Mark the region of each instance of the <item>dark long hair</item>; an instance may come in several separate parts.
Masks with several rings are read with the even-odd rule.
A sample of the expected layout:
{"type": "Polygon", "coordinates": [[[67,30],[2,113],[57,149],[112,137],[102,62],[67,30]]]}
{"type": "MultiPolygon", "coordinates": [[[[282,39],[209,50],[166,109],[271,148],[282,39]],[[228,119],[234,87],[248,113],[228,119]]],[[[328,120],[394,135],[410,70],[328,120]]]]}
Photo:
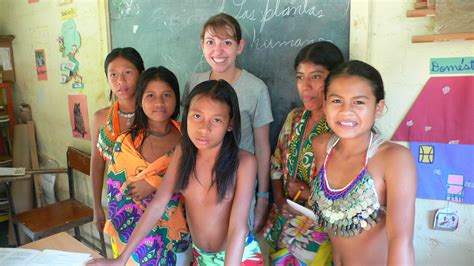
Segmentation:
{"type": "MultiPolygon", "coordinates": [[[[114,60],[117,58],[121,57],[127,60],[133,64],[140,74],[144,71],[144,64],[143,60],[141,56],[137,50],[131,47],[125,47],[123,48],[116,48],[111,51],[107,56],[104,62],[104,68],[106,76],[107,76],[108,65],[114,60]]],[[[112,91],[110,91],[109,98],[110,101],[112,98],[112,91]]]]}
{"type": "Polygon", "coordinates": [[[227,192],[234,188],[235,184],[235,177],[239,162],[239,147],[241,127],[240,120],[240,113],[237,95],[231,85],[224,80],[208,80],[197,85],[190,93],[186,100],[183,114],[182,133],[182,148],[183,152],[179,165],[179,178],[177,187],[180,191],[186,189],[189,183],[190,176],[195,173],[196,167],[197,149],[189,137],[188,132],[187,118],[190,106],[193,100],[196,96],[207,97],[211,99],[228,105],[230,110],[230,117],[232,125],[232,130],[226,132],[217,160],[212,171],[212,179],[211,188],[215,183],[217,190],[219,203],[223,200],[227,192]]]}
{"type": "Polygon", "coordinates": [[[299,64],[307,62],[317,65],[321,65],[325,67],[329,72],[335,67],[340,64],[345,60],[341,51],[337,46],[330,42],[326,41],[320,41],[318,42],[312,43],[302,48],[298,53],[295,59],[294,65],[295,71],[299,64]]]}
{"type": "Polygon", "coordinates": [[[180,99],[179,84],[177,79],[173,72],[162,66],[157,67],[150,67],[140,75],[137,82],[137,86],[135,100],[135,107],[136,105],[134,120],[129,130],[133,142],[142,130],[146,130],[148,127],[148,118],[143,110],[142,104],[142,100],[145,90],[147,86],[151,81],[158,80],[162,81],[168,84],[172,89],[175,95],[176,103],[175,109],[171,117],[172,119],[176,119],[179,114],[180,99]]]}

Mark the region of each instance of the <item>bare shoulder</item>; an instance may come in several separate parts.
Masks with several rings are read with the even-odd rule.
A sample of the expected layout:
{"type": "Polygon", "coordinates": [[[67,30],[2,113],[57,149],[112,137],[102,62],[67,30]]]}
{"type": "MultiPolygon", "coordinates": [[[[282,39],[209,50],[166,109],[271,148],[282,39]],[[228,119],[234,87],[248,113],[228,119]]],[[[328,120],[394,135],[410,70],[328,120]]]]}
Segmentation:
{"type": "Polygon", "coordinates": [[[387,141],[380,146],[376,153],[374,157],[376,163],[380,168],[387,183],[389,186],[392,182],[396,182],[399,186],[401,183],[399,182],[407,182],[412,184],[414,181],[416,184],[416,166],[414,158],[412,154],[409,149],[399,144],[387,141]]]}
{"type": "Polygon", "coordinates": [[[256,159],[255,155],[247,151],[240,149],[239,154],[239,169],[242,167],[251,167],[252,165],[256,165],[257,162],[256,159]]]}
{"type": "Polygon", "coordinates": [[[385,160],[391,163],[389,164],[396,165],[403,165],[409,161],[414,161],[413,156],[409,149],[399,144],[393,142],[387,141],[380,146],[378,151],[377,152],[377,156],[384,160],[385,160]]]}
{"type": "Polygon", "coordinates": [[[110,106],[98,110],[94,113],[94,117],[93,118],[95,123],[98,124],[104,124],[107,116],[110,109],[110,106]]]}
{"type": "Polygon", "coordinates": [[[238,176],[242,176],[246,178],[255,178],[256,174],[257,166],[257,161],[255,155],[246,151],[241,149],[239,152],[239,157],[238,176]]]}

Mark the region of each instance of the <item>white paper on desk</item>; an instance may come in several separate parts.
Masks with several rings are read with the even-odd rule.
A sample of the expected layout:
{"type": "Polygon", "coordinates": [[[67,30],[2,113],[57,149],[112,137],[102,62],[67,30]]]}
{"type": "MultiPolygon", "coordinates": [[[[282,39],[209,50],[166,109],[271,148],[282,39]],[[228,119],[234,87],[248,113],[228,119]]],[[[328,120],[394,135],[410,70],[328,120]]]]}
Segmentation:
{"type": "Polygon", "coordinates": [[[289,205],[291,207],[302,214],[311,219],[315,221],[318,219],[316,217],[312,210],[309,209],[291,200],[287,199],[287,202],[289,205]]]}
{"type": "Polygon", "coordinates": [[[56,265],[79,266],[83,266],[88,260],[92,259],[88,253],[68,252],[64,251],[54,250],[45,249],[32,260],[27,264],[30,266],[37,266],[52,265],[52,264],[56,265]]]}
{"type": "Polygon", "coordinates": [[[1,265],[8,266],[18,266],[27,264],[27,262],[31,260],[40,253],[42,252],[40,251],[31,249],[11,248],[0,248],[0,259],[1,265]]]}

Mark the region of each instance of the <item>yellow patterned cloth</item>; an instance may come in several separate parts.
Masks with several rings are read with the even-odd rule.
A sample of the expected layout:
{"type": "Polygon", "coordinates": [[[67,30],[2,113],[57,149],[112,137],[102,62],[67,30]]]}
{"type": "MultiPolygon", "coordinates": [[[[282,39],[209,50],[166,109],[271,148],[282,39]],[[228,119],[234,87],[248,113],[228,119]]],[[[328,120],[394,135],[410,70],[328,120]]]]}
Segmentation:
{"type": "MultiPolygon", "coordinates": [[[[328,236],[320,226],[310,219],[304,216],[297,216],[289,219],[281,216],[275,204],[270,211],[267,224],[264,229],[263,235],[270,245],[273,252],[270,254],[274,265],[330,265],[332,261],[330,244],[328,236]],[[316,262],[316,258],[320,260],[316,262]]],[[[295,108],[288,115],[280,133],[274,154],[271,159],[271,173],[272,179],[282,179],[284,189],[285,197],[288,198],[287,187],[288,182],[293,179],[301,180],[309,185],[313,176],[315,176],[315,167],[313,166],[314,156],[312,145],[312,139],[317,135],[331,131],[330,130],[325,118],[323,117],[305,139],[304,135],[307,123],[310,117],[311,112],[302,108],[295,108]]]]}

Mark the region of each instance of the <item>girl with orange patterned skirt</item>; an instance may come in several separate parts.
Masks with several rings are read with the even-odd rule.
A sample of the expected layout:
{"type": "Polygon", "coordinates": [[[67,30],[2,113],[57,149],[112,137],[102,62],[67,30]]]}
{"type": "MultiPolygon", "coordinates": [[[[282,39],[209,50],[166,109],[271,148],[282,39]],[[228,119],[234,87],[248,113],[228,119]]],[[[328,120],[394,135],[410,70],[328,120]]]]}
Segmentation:
{"type": "MultiPolygon", "coordinates": [[[[160,66],[147,69],[140,77],[138,81],[136,103],[135,119],[129,131],[122,134],[116,140],[112,159],[109,167],[107,183],[108,218],[104,230],[111,238],[114,249],[114,257],[118,257],[125,249],[133,231],[160,185],[168,167],[172,155],[180,139],[180,125],[175,120],[179,112],[179,89],[178,82],[174,74],[166,68],[160,66]]],[[[185,219],[182,196],[179,192],[172,195],[167,205],[165,213],[146,236],[133,251],[126,265],[189,265],[191,256],[190,247],[190,236],[185,219]]]]}
{"type": "Polygon", "coordinates": [[[129,128],[133,120],[135,112],[135,94],[138,77],[144,69],[143,61],[139,53],[134,48],[128,47],[123,48],[114,48],[107,56],[104,63],[105,72],[110,89],[110,99],[114,98],[114,103],[111,107],[107,107],[99,110],[94,114],[93,122],[91,130],[92,134],[91,161],[90,172],[92,180],[92,185],[94,204],[94,221],[98,231],[102,233],[105,222],[105,215],[102,206],[102,195],[104,176],[106,165],[111,159],[116,138],[123,132],[129,128]]]}

